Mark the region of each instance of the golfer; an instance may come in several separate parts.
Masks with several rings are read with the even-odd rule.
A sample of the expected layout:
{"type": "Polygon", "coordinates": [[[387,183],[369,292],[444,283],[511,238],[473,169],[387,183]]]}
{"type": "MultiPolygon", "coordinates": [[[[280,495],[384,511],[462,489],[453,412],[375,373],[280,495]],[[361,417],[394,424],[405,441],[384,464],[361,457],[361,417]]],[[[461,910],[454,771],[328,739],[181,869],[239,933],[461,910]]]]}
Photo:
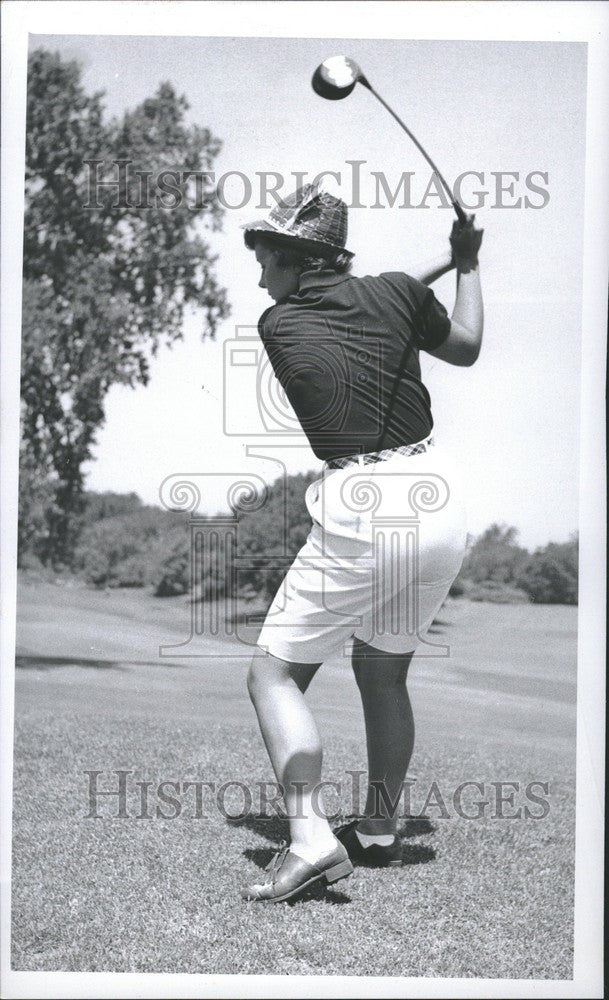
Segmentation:
{"type": "Polygon", "coordinates": [[[360,279],[349,274],[353,254],[347,250],[347,205],[340,199],[314,185],[305,185],[272,210],[268,218],[244,226],[246,246],[254,252],[261,269],[260,285],[275,302],[259,319],[259,333],[271,364],[316,455],[324,461],[322,476],[307,489],[306,500],[313,527],[270,607],[257,644],[266,652],[253,658],[247,682],[267,751],[283,793],[290,826],[290,845],[276,854],[261,882],[242,890],[245,899],[278,902],[290,899],[319,879],[331,883],[352,874],[353,864],[392,865],[402,863],[396,808],[414,746],[414,721],[406,684],[409,665],[460,569],[466,542],[465,518],[455,465],[433,441],[430,397],[420,378],[419,351],[458,366],[474,364],[481,346],[484,317],[477,259],[482,236],[469,217],[464,225],[455,222],[446,255],[413,277],[397,271],[360,279]],[[303,695],[322,662],[349,646],[364,713],[368,763],[368,793],[363,817],[333,832],[318,802],[322,755],[318,730],[303,695]],[[427,284],[454,267],[457,272],[456,301],[450,318],[427,284]],[[411,543],[399,544],[404,524],[411,526],[411,543]]]}

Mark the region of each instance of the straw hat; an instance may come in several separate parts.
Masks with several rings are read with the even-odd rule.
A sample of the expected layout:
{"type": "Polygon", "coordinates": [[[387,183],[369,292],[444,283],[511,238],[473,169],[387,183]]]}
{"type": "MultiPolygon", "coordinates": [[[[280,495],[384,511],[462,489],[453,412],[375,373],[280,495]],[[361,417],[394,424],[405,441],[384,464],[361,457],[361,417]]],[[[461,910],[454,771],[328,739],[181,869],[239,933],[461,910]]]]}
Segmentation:
{"type": "Polygon", "coordinates": [[[277,237],[277,241],[299,246],[311,252],[343,252],[350,258],[354,255],[345,248],[348,226],[348,211],[345,202],[322,188],[321,184],[306,184],[274,206],[266,219],[262,219],[243,225],[245,242],[249,249],[254,249],[256,233],[263,233],[277,237]]]}

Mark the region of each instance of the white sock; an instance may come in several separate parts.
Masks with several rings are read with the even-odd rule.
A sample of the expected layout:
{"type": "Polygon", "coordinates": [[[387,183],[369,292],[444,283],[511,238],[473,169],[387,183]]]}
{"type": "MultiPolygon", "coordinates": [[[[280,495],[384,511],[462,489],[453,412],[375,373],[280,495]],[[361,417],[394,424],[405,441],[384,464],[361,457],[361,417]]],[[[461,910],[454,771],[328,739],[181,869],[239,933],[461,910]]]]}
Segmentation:
{"type": "Polygon", "coordinates": [[[322,844],[318,842],[313,846],[296,842],[290,844],[290,851],[309,863],[313,865],[333,852],[337,845],[336,838],[332,837],[322,844]]]}
{"type": "Polygon", "coordinates": [[[394,836],[390,834],[367,835],[360,833],[356,828],[355,833],[363,848],[366,848],[373,845],[382,846],[390,846],[394,840],[394,836]]]}

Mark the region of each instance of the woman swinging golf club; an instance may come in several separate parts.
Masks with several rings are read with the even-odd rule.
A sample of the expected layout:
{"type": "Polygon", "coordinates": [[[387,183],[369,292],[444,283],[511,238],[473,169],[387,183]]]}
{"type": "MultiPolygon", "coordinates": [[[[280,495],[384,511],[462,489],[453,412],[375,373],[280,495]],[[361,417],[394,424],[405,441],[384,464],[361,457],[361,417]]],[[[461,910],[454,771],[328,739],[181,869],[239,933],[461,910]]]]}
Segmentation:
{"type": "Polygon", "coordinates": [[[348,206],[340,199],[314,185],[306,185],[272,210],[268,218],[245,226],[245,240],[261,267],[260,285],[276,303],[260,317],[259,332],[271,364],[317,456],[325,461],[321,478],[307,489],[306,502],[314,526],[273,601],[257,642],[267,654],[254,657],[247,682],[270,760],[283,793],[290,826],[290,846],[277,854],[261,881],[242,891],[245,899],[277,902],[290,899],[318,880],[333,882],[352,873],[354,863],[389,865],[402,863],[396,808],[413,748],[415,726],[405,680],[414,650],[423,639],[459,570],[465,546],[466,531],[456,472],[450,459],[433,443],[430,397],[422,382],[418,356],[421,349],[453,365],[471,365],[477,360],[482,340],[483,310],[478,265],[482,231],[474,227],[473,217],[454,223],[447,254],[414,277],[398,272],[360,278],[349,275],[352,255],[346,248],[348,206]],[[352,665],[361,696],[366,728],[369,788],[363,817],[334,832],[317,804],[315,791],[321,780],[322,751],[318,731],[303,695],[321,663],[353,640],[352,665]],[[442,501],[418,512],[416,552],[380,544],[373,511],[404,520],[413,487],[431,481],[445,485],[442,501]],[[427,285],[454,267],[457,272],[456,301],[450,318],[427,285]],[[377,504],[362,503],[356,483],[376,491],[377,504]]]}

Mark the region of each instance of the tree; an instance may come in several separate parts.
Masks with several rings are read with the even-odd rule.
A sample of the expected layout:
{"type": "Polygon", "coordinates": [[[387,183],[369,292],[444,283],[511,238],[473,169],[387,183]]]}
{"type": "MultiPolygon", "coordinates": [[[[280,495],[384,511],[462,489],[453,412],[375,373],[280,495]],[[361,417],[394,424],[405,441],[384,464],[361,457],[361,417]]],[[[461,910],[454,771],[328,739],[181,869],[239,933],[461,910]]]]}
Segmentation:
{"type": "Polygon", "coordinates": [[[90,493],[85,495],[85,515],[87,522],[80,532],[73,558],[73,567],[88,583],[98,587],[134,586],[139,587],[156,584],[159,576],[159,564],[165,561],[176,539],[180,538],[188,546],[189,530],[187,518],[182,512],[170,512],[154,506],[142,504],[134,494],[102,494],[97,497],[90,493]]]}
{"type": "Polygon", "coordinates": [[[90,458],[96,433],[104,422],[104,400],[112,384],[147,384],[150,358],[163,342],[171,344],[181,337],[185,310],[192,306],[202,311],[204,335],[214,335],[219,320],[229,314],[226,296],[213,275],[214,258],[198,230],[219,228],[222,209],[211,195],[168,207],[142,197],[142,169],[153,179],[163,170],[209,172],[221,144],[207,129],[185,124],[186,99],[177,96],[170,82],[161,84],[156,94],[118,121],[104,122],[102,94],[87,95],[82,87],[80,66],[40,48],[30,56],[27,105],[22,364],[22,477],[20,485],[21,549],[32,547],[40,558],[55,565],[70,562],[82,510],[82,464],[90,458]],[[132,160],[124,190],[108,187],[91,192],[92,160],[99,180],[113,180],[117,174],[116,160],[132,160]]]}
{"type": "Polygon", "coordinates": [[[154,595],[158,597],[171,597],[188,593],[192,586],[191,573],[191,566],[190,533],[187,526],[185,530],[176,530],[167,538],[161,555],[157,562],[151,580],[154,590],[154,595]]]}
{"type": "Polygon", "coordinates": [[[575,535],[568,543],[550,543],[543,548],[539,548],[531,555],[522,568],[517,584],[527,592],[534,603],[544,603],[577,604],[578,598],[578,539],[575,535]]]}
{"type": "Polygon", "coordinates": [[[462,577],[477,583],[491,581],[498,583],[509,584],[515,581],[521,568],[528,556],[527,550],[515,544],[518,532],[516,528],[494,523],[478,538],[466,556],[461,573],[462,577]]]}
{"type": "Polygon", "coordinates": [[[288,567],[284,563],[285,557],[294,557],[305,542],[311,528],[311,519],[305,503],[306,488],[319,474],[312,472],[292,475],[278,480],[270,486],[266,501],[258,510],[238,515],[238,556],[247,557],[249,567],[238,572],[238,590],[247,588],[268,598],[273,597],[288,567]],[[274,559],[278,560],[276,566],[272,565],[274,559]]]}
{"type": "Polygon", "coordinates": [[[102,519],[133,513],[137,513],[143,509],[142,501],[135,492],[125,493],[116,493],[111,491],[99,492],[87,491],[83,497],[84,502],[83,517],[86,524],[90,525],[102,519]]]}

